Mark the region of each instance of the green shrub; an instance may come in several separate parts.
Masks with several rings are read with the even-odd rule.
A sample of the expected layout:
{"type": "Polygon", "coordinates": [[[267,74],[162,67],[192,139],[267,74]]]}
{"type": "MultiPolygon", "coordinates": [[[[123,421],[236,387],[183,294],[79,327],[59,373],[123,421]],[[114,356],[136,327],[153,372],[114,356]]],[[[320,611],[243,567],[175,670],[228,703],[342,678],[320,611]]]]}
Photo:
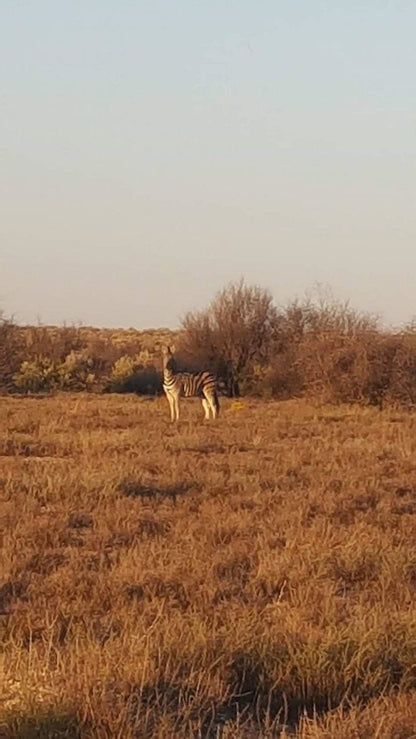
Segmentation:
{"type": "Polygon", "coordinates": [[[58,385],[61,390],[85,390],[90,388],[95,382],[95,376],[91,371],[93,364],[92,360],[83,353],[72,350],[66,357],[64,361],[57,366],[58,380],[58,385]]]}
{"type": "Polygon", "coordinates": [[[20,390],[24,392],[35,392],[48,391],[59,387],[59,376],[57,363],[47,357],[40,357],[34,360],[23,362],[18,373],[13,378],[15,386],[20,390]]]}
{"type": "Polygon", "coordinates": [[[13,378],[15,387],[24,392],[47,392],[59,389],[64,390],[83,390],[91,388],[95,381],[95,376],[90,371],[91,361],[80,353],[71,350],[63,362],[57,362],[47,357],[42,356],[30,361],[24,361],[21,365],[19,372],[13,378]]]}
{"type": "Polygon", "coordinates": [[[124,355],[117,360],[114,364],[109,379],[104,388],[106,392],[129,393],[136,393],[142,395],[154,395],[160,392],[162,383],[160,375],[151,363],[151,355],[146,349],[134,357],[124,355]]]}

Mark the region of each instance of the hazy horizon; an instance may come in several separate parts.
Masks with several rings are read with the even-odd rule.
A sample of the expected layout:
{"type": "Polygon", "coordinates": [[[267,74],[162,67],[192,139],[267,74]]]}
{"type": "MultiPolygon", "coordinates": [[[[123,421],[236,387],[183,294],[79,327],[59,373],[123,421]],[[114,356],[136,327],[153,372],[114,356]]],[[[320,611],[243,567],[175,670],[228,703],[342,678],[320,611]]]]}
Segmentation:
{"type": "Polygon", "coordinates": [[[352,307],[380,315],[386,324],[399,325],[416,315],[413,281],[416,271],[415,134],[416,5],[403,0],[359,3],[288,0],[186,2],[161,0],[89,0],[59,4],[51,0],[25,1],[3,0],[0,15],[2,186],[3,215],[0,222],[0,309],[23,324],[78,323],[101,327],[175,328],[186,311],[204,308],[220,288],[240,278],[269,289],[279,305],[305,294],[316,282],[330,285],[336,298],[349,299],[352,307]]]}

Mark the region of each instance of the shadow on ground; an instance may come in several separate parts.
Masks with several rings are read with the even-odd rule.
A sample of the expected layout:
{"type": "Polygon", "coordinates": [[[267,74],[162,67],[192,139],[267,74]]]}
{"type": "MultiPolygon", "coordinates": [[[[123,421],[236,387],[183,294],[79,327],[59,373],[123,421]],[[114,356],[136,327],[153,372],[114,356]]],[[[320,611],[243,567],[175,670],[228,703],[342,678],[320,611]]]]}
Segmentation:
{"type": "Polygon", "coordinates": [[[82,735],[82,729],[76,717],[69,713],[59,713],[52,711],[43,711],[29,715],[15,715],[11,714],[4,722],[0,723],[0,737],[7,739],[52,739],[81,739],[82,735]]]}
{"type": "Polygon", "coordinates": [[[133,479],[123,480],[118,484],[117,490],[123,495],[131,498],[170,499],[176,502],[177,498],[184,495],[192,490],[195,491],[196,487],[194,483],[179,482],[169,486],[156,485],[154,486],[145,485],[138,481],[133,479]]]}

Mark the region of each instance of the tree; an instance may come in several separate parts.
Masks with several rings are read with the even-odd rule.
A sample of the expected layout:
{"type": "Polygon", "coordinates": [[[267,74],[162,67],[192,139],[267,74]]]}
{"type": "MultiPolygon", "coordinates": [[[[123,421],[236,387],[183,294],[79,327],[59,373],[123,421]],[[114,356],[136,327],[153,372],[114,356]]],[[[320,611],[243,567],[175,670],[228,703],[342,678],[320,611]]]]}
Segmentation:
{"type": "Polygon", "coordinates": [[[183,332],[181,346],[187,355],[197,359],[199,363],[215,370],[217,374],[224,382],[228,394],[234,396],[239,394],[243,384],[249,382],[255,364],[267,363],[278,330],[279,316],[271,295],[268,291],[258,286],[249,286],[242,280],[236,283],[231,283],[218,293],[208,307],[203,311],[187,314],[182,323],[183,332]]]}

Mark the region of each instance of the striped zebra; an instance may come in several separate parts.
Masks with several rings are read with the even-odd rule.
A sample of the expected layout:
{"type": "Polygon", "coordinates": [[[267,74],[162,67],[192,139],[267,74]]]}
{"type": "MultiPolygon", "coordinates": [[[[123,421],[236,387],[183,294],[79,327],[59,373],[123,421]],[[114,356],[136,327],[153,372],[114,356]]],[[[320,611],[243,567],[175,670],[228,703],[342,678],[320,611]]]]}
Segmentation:
{"type": "Polygon", "coordinates": [[[207,371],[203,371],[194,373],[184,372],[178,372],[176,369],[176,363],[170,348],[167,346],[162,347],[163,365],[163,388],[169,403],[171,418],[171,422],[179,421],[179,399],[181,396],[188,397],[201,397],[206,419],[210,419],[210,410],[214,420],[219,412],[219,404],[216,386],[216,381],[213,375],[207,371]]]}

